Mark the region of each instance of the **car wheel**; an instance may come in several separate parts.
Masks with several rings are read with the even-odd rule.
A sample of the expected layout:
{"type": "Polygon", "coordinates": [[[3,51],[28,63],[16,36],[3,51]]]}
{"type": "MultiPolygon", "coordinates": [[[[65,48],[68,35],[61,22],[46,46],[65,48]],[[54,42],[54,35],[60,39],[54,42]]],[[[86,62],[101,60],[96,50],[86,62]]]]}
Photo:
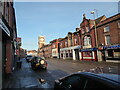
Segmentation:
{"type": "Polygon", "coordinates": [[[47,67],[45,67],[44,70],[47,70],[47,67]]]}

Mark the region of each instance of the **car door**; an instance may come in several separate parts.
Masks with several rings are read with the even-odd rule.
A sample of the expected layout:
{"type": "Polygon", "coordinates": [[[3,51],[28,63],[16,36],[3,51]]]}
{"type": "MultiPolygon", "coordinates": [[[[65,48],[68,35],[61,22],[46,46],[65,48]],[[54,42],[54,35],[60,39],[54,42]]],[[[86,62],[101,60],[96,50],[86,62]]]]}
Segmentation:
{"type": "Polygon", "coordinates": [[[106,84],[104,80],[95,78],[96,77],[92,78],[88,78],[87,76],[86,81],[84,86],[84,90],[97,89],[104,89],[115,90],[107,84],[106,84]]]}
{"type": "Polygon", "coordinates": [[[62,80],[61,84],[61,88],[65,90],[69,89],[70,90],[78,90],[76,89],[81,90],[83,90],[85,83],[85,78],[82,78],[82,76],[75,74],[76,75],[72,75],[68,77],[67,77],[63,80],[62,80]]]}

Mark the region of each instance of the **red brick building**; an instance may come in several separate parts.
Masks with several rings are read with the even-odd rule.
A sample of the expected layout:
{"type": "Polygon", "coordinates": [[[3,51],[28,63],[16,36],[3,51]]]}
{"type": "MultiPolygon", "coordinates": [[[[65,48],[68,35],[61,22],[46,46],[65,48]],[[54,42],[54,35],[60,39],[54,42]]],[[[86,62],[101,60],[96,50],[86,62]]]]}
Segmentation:
{"type": "MultiPolygon", "coordinates": [[[[4,78],[5,74],[9,74],[13,72],[11,71],[13,71],[15,67],[16,57],[17,57],[16,52],[16,45],[17,47],[16,41],[17,35],[16,24],[15,11],[13,7],[13,2],[1,2],[0,0],[0,52],[1,50],[0,55],[1,53],[0,58],[1,56],[0,61],[1,61],[0,63],[2,63],[2,70],[3,78],[2,78],[4,82],[4,78]]],[[[4,88],[4,85],[3,86],[4,88]]]]}
{"type": "MultiPolygon", "coordinates": [[[[81,43],[80,40],[80,32],[79,34],[80,31],[75,30],[77,31],[73,33],[69,32],[68,31],[68,35],[64,38],[60,40],[60,57],[64,59],[68,59],[79,60],[79,50],[81,46],[80,43],[81,43]]],[[[75,28],[78,29],[80,28],[75,28]]]]}
{"type": "MultiPolygon", "coordinates": [[[[76,31],[72,33],[73,32],[68,32],[67,36],[65,38],[57,39],[54,40],[49,43],[51,43],[51,54],[53,58],[56,57],[56,58],[60,56],[60,58],[65,59],[82,60],[99,61],[114,60],[112,61],[118,60],[119,62],[120,58],[120,22],[120,14],[118,14],[108,18],[105,17],[107,16],[102,16],[94,20],[88,19],[86,17],[84,13],[83,17],[83,21],[80,23],[80,27],[75,29],[77,30],[76,31]]],[[[50,52],[47,52],[48,55],[50,52]]],[[[47,47],[46,51],[48,49],[47,47]]]]}
{"type": "Polygon", "coordinates": [[[52,58],[58,58],[59,56],[59,40],[61,40],[61,38],[59,39],[55,39],[49,43],[51,43],[51,48],[52,50],[51,49],[52,53],[52,58]]]}
{"type": "Polygon", "coordinates": [[[103,60],[112,61],[120,61],[120,13],[118,14],[117,14],[113,16],[106,19],[98,24],[96,28],[97,28],[98,36],[98,41],[99,49],[101,50],[102,58],[103,60]]]}

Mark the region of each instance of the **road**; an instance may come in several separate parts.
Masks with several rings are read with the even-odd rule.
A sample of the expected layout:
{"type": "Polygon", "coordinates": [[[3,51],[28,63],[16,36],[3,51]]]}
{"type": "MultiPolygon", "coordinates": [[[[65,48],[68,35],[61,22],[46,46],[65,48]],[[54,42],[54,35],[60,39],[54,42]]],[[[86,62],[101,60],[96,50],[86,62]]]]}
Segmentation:
{"type": "Polygon", "coordinates": [[[75,72],[82,71],[91,71],[95,69],[97,67],[98,67],[102,68],[102,72],[107,73],[112,73],[110,74],[114,73],[120,73],[120,72],[118,72],[118,64],[113,63],[99,62],[100,63],[96,62],[91,62],[91,61],[89,62],[85,61],[87,62],[74,61],[70,60],[66,60],[52,59],[47,59],[48,64],[48,68],[47,71],[35,71],[35,72],[39,77],[43,79],[48,83],[49,87],[53,88],[54,84],[54,80],[59,78],[70,74],[75,72]]]}
{"type": "Polygon", "coordinates": [[[22,68],[20,69],[15,70],[11,76],[8,80],[9,81],[4,84],[6,84],[6,88],[49,88],[53,89],[54,85],[54,80],[59,78],[70,74],[75,72],[82,71],[89,71],[94,72],[96,67],[99,67],[97,71],[95,72],[101,72],[113,74],[112,73],[116,74],[114,73],[120,74],[120,70],[119,70],[120,68],[117,66],[120,66],[120,64],[114,63],[99,62],[87,61],[77,61],[69,60],[53,59],[47,59],[48,65],[48,67],[46,71],[44,70],[35,70],[35,71],[31,69],[31,67],[30,63],[29,63],[24,59],[22,59],[22,68]],[[40,80],[45,80],[45,83],[41,83],[40,80]]]}

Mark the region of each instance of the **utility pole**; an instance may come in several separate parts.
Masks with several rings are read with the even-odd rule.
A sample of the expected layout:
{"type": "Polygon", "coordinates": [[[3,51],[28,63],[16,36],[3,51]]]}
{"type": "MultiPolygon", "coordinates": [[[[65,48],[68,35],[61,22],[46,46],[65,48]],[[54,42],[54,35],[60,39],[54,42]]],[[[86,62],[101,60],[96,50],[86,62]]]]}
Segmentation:
{"type": "Polygon", "coordinates": [[[96,27],[95,16],[95,12],[93,11],[91,11],[91,15],[92,13],[94,17],[94,23],[95,33],[95,37],[96,39],[95,38],[96,44],[97,49],[98,47],[98,37],[96,27]]]}

